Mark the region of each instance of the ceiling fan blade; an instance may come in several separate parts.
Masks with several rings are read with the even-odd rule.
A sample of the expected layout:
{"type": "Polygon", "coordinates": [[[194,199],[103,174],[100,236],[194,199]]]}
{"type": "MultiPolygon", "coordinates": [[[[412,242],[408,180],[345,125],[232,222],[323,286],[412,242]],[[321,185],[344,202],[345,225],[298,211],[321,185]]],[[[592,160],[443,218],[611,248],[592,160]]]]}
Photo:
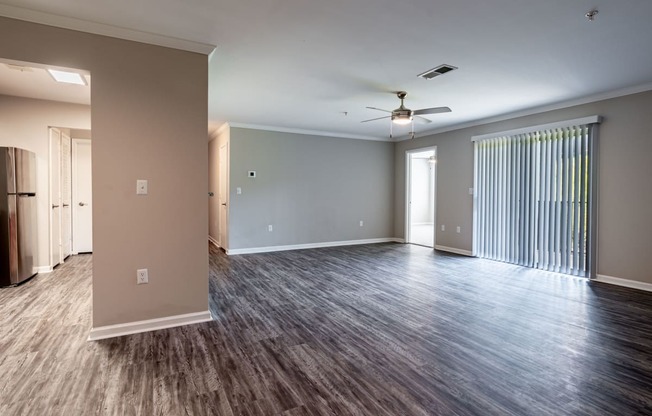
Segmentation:
{"type": "Polygon", "coordinates": [[[361,122],[361,123],[365,123],[367,122],[379,120],[389,118],[392,116],[385,116],[383,117],[375,118],[362,121],[361,122]]]}
{"type": "Polygon", "coordinates": [[[451,112],[451,109],[448,107],[437,107],[433,108],[428,108],[424,109],[416,110],[413,111],[413,115],[414,115],[434,114],[451,112]]]}
{"type": "Polygon", "coordinates": [[[432,121],[424,117],[418,116],[414,116],[414,120],[419,123],[423,124],[427,124],[432,122],[432,121]]]}
{"type": "Polygon", "coordinates": [[[376,110],[385,112],[390,113],[392,113],[392,111],[388,110],[386,110],[374,107],[365,107],[368,109],[376,110]]]}

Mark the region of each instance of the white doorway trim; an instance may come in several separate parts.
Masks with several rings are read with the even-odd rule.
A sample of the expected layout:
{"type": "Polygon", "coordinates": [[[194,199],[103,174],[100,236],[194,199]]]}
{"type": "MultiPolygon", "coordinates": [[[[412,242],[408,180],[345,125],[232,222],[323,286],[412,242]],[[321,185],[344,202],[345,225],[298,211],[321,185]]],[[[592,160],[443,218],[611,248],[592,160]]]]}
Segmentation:
{"type": "MultiPolygon", "coordinates": [[[[433,151],[436,162],[438,157],[437,150],[437,146],[430,146],[421,148],[406,150],[405,155],[406,176],[405,189],[405,207],[404,230],[405,243],[411,243],[412,239],[411,232],[411,199],[412,177],[412,155],[429,151],[433,151]]],[[[434,174],[433,193],[434,197],[433,216],[433,250],[436,245],[437,223],[437,214],[436,210],[437,204],[437,163],[433,165],[434,174]]]]}

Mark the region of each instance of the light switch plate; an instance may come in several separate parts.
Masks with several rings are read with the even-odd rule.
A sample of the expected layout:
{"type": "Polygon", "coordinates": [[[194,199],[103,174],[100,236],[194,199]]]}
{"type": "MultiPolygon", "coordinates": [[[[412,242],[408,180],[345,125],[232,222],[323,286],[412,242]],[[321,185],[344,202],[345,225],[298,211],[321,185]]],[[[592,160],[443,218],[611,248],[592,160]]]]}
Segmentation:
{"type": "Polygon", "coordinates": [[[147,195],[148,193],[148,182],[149,181],[140,179],[141,180],[137,180],[137,194],[140,195],[147,195]]]}
{"type": "Polygon", "coordinates": [[[241,187],[237,187],[236,190],[236,194],[242,194],[242,189],[241,187]]]}

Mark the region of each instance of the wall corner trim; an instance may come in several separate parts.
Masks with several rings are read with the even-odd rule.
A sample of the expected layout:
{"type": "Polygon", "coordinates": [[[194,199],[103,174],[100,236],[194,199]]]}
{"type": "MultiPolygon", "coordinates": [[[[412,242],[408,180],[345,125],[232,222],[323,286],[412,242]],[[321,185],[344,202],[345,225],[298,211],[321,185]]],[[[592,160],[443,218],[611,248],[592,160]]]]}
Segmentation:
{"type": "Polygon", "coordinates": [[[394,238],[376,238],[372,239],[366,239],[341,241],[314,243],[292,245],[274,246],[260,247],[236,249],[232,249],[226,250],[227,255],[233,255],[250,254],[283,251],[307,249],[333,247],[354,245],[373,244],[393,242],[403,242],[402,240],[394,238]]]}
{"type": "Polygon", "coordinates": [[[120,324],[92,328],[87,341],[93,341],[133,334],[158,330],[180,326],[212,321],[213,319],[211,313],[208,311],[178,315],[141,321],[137,321],[120,324]]]}
{"type": "Polygon", "coordinates": [[[450,247],[439,245],[435,245],[434,249],[436,250],[448,252],[456,254],[458,254],[471,257],[475,257],[471,251],[450,247]]]}
{"type": "Polygon", "coordinates": [[[220,246],[217,240],[211,236],[209,234],[208,239],[209,243],[213,244],[216,248],[220,248],[220,246]]]}
{"type": "Polygon", "coordinates": [[[53,267],[51,266],[39,266],[41,267],[36,267],[36,272],[40,274],[41,273],[50,273],[53,271],[53,267]]]}
{"type": "Polygon", "coordinates": [[[596,278],[591,281],[593,281],[615,285],[625,287],[637,289],[645,291],[652,292],[652,283],[649,283],[631,280],[625,279],[604,275],[598,274],[596,278]]]}

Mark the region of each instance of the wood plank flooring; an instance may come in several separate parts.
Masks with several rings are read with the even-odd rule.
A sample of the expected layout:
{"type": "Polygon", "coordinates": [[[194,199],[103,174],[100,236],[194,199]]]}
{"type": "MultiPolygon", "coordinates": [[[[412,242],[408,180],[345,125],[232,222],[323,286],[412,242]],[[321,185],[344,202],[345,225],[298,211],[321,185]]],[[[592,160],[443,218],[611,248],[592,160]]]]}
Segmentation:
{"type": "Polygon", "coordinates": [[[506,264],[439,253],[423,247],[397,244],[319,249],[228,257],[212,247],[210,254],[210,307],[216,320],[212,322],[89,343],[92,256],[77,256],[49,275],[42,275],[19,287],[0,290],[0,415],[529,415],[652,415],[652,293],[605,285],[506,264]]]}

